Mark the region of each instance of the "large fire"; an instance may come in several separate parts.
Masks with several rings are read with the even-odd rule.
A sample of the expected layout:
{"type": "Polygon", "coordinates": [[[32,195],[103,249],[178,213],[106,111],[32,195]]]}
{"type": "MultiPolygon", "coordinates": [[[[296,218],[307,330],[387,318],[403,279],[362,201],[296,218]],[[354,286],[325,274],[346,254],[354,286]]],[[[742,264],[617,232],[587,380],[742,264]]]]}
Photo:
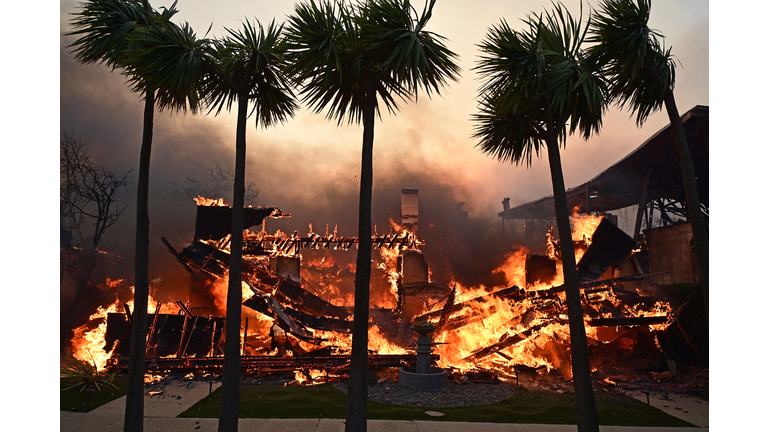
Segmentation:
{"type": "MultiPolygon", "coordinates": [[[[465,286],[454,280],[448,284],[450,295],[424,302],[425,306],[412,320],[427,321],[438,327],[433,336],[436,343],[435,354],[439,355],[438,366],[463,372],[479,369],[502,371],[522,365],[558,372],[570,379],[569,332],[564,292],[553,289],[563,283],[562,268],[557,262],[552,280],[526,280],[526,265],[531,253],[522,247],[507,254],[494,273],[504,276],[505,286],[465,286]]],[[[326,229],[325,236],[314,233],[310,224],[308,237],[280,232],[270,235],[263,231],[246,231],[245,240],[264,246],[262,255],[247,257],[254,265],[273,266],[270,260],[282,257],[302,260],[301,284],[303,289],[340,310],[350,309],[354,302],[354,290],[350,289],[354,276],[354,265],[339,264],[331,254],[304,259],[299,252],[301,244],[338,249],[349,249],[355,243],[326,229]]],[[[415,234],[392,221],[393,235],[376,236],[379,255],[372,267],[372,276],[382,280],[371,284],[371,310],[394,311],[401,307],[403,292],[402,256],[405,251],[419,251],[415,234]]],[[[105,368],[115,346],[105,347],[106,318],[109,313],[119,313],[133,308],[133,301],[123,304],[117,299],[113,304],[99,308],[90,318],[90,322],[76,329],[72,340],[73,354],[76,358],[95,363],[99,369],[105,368]]],[[[669,316],[671,310],[667,303],[623,305],[612,289],[584,291],[582,303],[597,318],[669,316]]],[[[274,347],[275,327],[285,327],[285,321],[244,307],[240,341],[244,355],[277,355],[280,350],[274,347]]],[[[307,332],[311,337],[297,337],[289,329],[277,330],[289,343],[284,355],[291,356],[326,348],[332,354],[349,354],[351,347],[351,334],[347,332],[303,328],[293,332],[307,332]]],[[[378,322],[373,314],[369,327],[369,351],[378,354],[406,354],[415,352],[415,335],[392,332],[393,325],[409,325],[407,319],[401,317],[395,322],[378,322]]],[[[588,246],[602,217],[574,214],[572,218],[572,239],[588,246]]],[[[222,315],[226,312],[227,277],[213,277],[204,284],[213,299],[214,309],[222,315]]],[[[259,293],[260,279],[253,279],[242,283],[243,302],[255,296],[267,301],[277,302],[279,287],[268,293],[259,293]]],[[[162,304],[149,297],[149,319],[157,313],[172,314],[185,313],[177,304],[162,304]]],[[[296,382],[310,382],[321,374],[321,370],[305,369],[296,373],[296,382]]],[[[195,201],[201,206],[227,206],[223,199],[214,200],[198,197],[195,201]]],[[[587,334],[591,341],[599,345],[601,338],[598,329],[587,322],[587,334]]],[[[208,242],[228,254],[228,240],[208,242]]],[[[668,322],[652,324],[649,330],[662,331],[668,322]]],[[[549,243],[550,250],[556,246],[550,234],[549,243]]],[[[432,286],[431,275],[423,285],[432,286]]],[[[220,355],[212,345],[211,352],[220,355]]]]}
{"type": "MultiPolygon", "coordinates": [[[[122,304],[118,298],[115,302],[105,307],[99,306],[96,312],[90,316],[89,322],[73,330],[74,335],[72,339],[73,357],[94,364],[100,370],[105,368],[108,360],[112,355],[115,346],[105,347],[105,338],[107,327],[107,314],[121,312],[126,308],[133,311],[134,301],[130,300],[122,304]]],[[[149,294],[148,315],[154,314],[159,308],[166,313],[178,313],[180,308],[176,305],[166,305],[155,301],[149,294]]],[[[110,287],[115,287],[124,281],[122,280],[107,280],[106,285],[110,287]]],[[[130,287],[132,293],[135,287],[130,287]]]]}

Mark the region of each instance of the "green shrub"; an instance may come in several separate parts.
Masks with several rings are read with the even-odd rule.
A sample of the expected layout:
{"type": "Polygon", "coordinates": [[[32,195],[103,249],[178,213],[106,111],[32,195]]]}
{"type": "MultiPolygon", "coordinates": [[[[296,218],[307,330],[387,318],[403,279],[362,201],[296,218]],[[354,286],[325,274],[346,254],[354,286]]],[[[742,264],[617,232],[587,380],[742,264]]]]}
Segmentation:
{"type": "Polygon", "coordinates": [[[117,388],[114,384],[114,379],[118,372],[110,372],[103,370],[99,371],[94,362],[93,364],[74,358],[66,358],[62,360],[60,372],[62,391],[79,388],[80,392],[89,388],[101,392],[103,387],[108,387],[117,388]]]}

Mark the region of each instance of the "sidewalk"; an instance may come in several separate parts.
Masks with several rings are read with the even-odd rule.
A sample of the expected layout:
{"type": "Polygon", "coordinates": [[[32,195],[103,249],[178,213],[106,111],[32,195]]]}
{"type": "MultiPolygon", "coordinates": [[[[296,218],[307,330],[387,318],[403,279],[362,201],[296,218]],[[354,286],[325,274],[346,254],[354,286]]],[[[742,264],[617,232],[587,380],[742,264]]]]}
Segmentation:
{"type": "MultiPolygon", "coordinates": [[[[161,395],[145,396],[145,412],[144,431],[184,432],[217,432],[218,419],[204,418],[175,418],[220,385],[216,382],[210,390],[206,383],[197,383],[189,389],[186,385],[166,386],[161,395]]],[[[577,432],[577,427],[573,425],[520,424],[395,420],[368,420],[368,432],[464,432],[471,431],[494,432],[577,432]]],[[[60,432],[122,432],[125,401],[125,396],[86,413],[60,411],[60,432]]],[[[322,419],[239,419],[239,432],[344,432],[344,419],[322,419]]],[[[600,426],[600,432],[706,432],[708,428],[634,427],[620,426],[600,426]]]]}

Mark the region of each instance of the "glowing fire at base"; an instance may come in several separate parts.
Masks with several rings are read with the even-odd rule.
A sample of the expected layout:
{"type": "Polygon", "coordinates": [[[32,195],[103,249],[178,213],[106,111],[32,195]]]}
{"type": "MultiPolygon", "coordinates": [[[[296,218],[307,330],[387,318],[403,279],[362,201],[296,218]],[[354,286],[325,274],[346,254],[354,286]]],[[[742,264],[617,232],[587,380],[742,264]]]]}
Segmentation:
{"type": "MultiPolygon", "coordinates": [[[[451,296],[431,299],[414,320],[427,321],[438,327],[433,336],[436,346],[433,352],[439,356],[438,366],[462,372],[480,369],[502,371],[523,365],[558,372],[565,378],[570,379],[569,334],[565,294],[555,289],[563,283],[562,267],[557,263],[553,280],[527,282],[526,264],[531,252],[522,247],[507,254],[503,262],[494,272],[507,280],[504,287],[466,287],[455,281],[450,282],[451,296]]],[[[242,286],[242,298],[244,302],[256,295],[272,308],[269,313],[244,308],[240,339],[243,355],[276,355],[280,350],[270,345],[277,332],[289,342],[286,357],[324,349],[332,355],[348,355],[351,349],[351,332],[304,327],[297,311],[279,305],[288,283],[272,272],[270,259],[283,258],[301,259],[300,246],[349,249],[357,240],[338,236],[336,230],[323,236],[313,233],[311,225],[309,235],[304,237],[282,233],[246,232],[245,239],[253,244],[263,245],[261,256],[246,256],[244,263],[264,269],[250,274],[242,286]],[[273,287],[263,280],[279,280],[273,287]],[[274,326],[282,328],[276,332],[269,331],[274,326]]],[[[380,256],[373,273],[386,282],[371,285],[371,309],[386,312],[390,318],[401,305],[403,293],[403,256],[405,251],[419,251],[415,234],[392,222],[394,233],[383,236],[375,235],[380,256]]],[[[312,294],[315,302],[326,304],[339,312],[349,311],[354,303],[354,293],[340,285],[355,269],[337,263],[329,255],[304,262],[303,286],[294,280],[293,284],[312,294]]],[[[99,369],[106,368],[107,360],[114,355],[115,346],[105,347],[107,314],[123,312],[123,305],[118,299],[112,305],[99,308],[90,318],[90,322],[76,329],[72,340],[73,354],[76,358],[95,363],[99,369]]],[[[599,287],[593,290],[584,289],[582,303],[590,318],[667,317],[672,312],[669,304],[659,301],[652,305],[640,303],[625,306],[611,286],[599,287]]],[[[415,336],[402,317],[388,322],[375,321],[373,313],[368,336],[370,353],[405,355],[414,353],[415,336]]],[[[222,315],[226,312],[227,276],[206,271],[211,277],[205,283],[216,310],[222,315]]],[[[573,215],[573,240],[588,246],[602,217],[573,215]]],[[[295,382],[308,385],[326,375],[327,371],[315,368],[303,368],[295,372],[295,382]]],[[[596,346],[603,343],[604,335],[587,321],[587,335],[596,346]]],[[[228,243],[226,239],[200,242],[228,255],[228,243]]],[[[227,206],[226,202],[198,197],[197,204],[203,206],[227,206]]],[[[179,314],[179,305],[162,305],[162,314],[179,314]]],[[[645,327],[654,332],[663,331],[670,322],[659,322],[645,327]]],[[[212,340],[210,350],[212,356],[221,356],[221,351],[212,340]]],[[[158,303],[150,297],[148,314],[154,314],[158,303]]],[[[557,242],[550,235],[548,248],[555,253],[557,242]]],[[[351,324],[351,316],[344,318],[341,313],[340,325],[351,324]]],[[[430,274],[423,285],[429,287],[432,283],[430,274]]],[[[295,301],[289,306],[298,307],[302,301],[295,301]]],[[[132,309],[133,301],[125,303],[132,309]]]]}
{"type": "MultiPolygon", "coordinates": [[[[96,312],[90,316],[88,323],[74,329],[71,341],[72,347],[72,356],[83,361],[95,364],[98,370],[104,369],[116,346],[106,347],[105,337],[107,329],[107,314],[122,312],[125,307],[133,311],[134,300],[130,300],[126,302],[124,307],[118,298],[114,303],[106,307],[99,306],[96,312]]],[[[148,314],[154,314],[157,304],[150,294],[148,308],[148,314]]],[[[165,305],[164,307],[167,313],[178,313],[179,307],[175,305],[165,305]]],[[[107,282],[113,287],[122,282],[121,280],[107,282]]],[[[135,287],[130,287],[132,293],[135,287]]]]}

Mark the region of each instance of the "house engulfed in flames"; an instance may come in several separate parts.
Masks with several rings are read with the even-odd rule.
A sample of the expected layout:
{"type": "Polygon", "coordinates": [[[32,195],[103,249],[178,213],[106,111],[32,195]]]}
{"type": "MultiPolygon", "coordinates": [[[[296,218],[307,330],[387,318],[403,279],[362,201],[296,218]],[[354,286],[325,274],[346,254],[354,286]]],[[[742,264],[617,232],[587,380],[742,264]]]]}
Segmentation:
{"type": "MultiPolygon", "coordinates": [[[[475,370],[492,371],[500,380],[514,379],[516,369],[524,366],[570,378],[569,330],[558,242],[549,234],[546,255],[533,255],[522,249],[508,254],[499,270],[510,283],[499,287],[467,287],[455,282],[445,285],[433,283],[418,235],[418,191],[405,189],[402,195],[401,223],[393,222],[390,234],[374,234],[371,241],[382,257],[376,273],[382,281],[372,282],[369,341],[370,367],[395,367],[415,363],[415,335],[412,325],[435,325],[433,359],[438,366],[460,373],[475,370]]],[[[302,249],[348,250],[356,246],[358,238],[338,236],[336,230],[314,233],[311,225],[308,234],[245,230],[242,262],[243,316],[240,342],[243,368],[253,370],[302,370],[302,381],[345,375],[348,365],[351,340],[353,296],[341,294],[340,285],[354,272],[326,261],[302,263],[302,249]]],[[[572,220],[587,333],[591,347],[592,369],[608,368],[624,357],[638,367],[666,362],[665,336],[676,318],[669,304],[632,287],[645,277],[634,264],[633,255],[640,245],[604,217],[575,214],[572,220]]],[[[164,304],[150,298],[146,364],[148,373],[176,369],[218,369],[223,363],[225,304],[230,257],[229,246],[232,208],[223,201],[198,198],[194,241],[180,250],[163,238],[165,245],[190,275],[189,299],[164,304]]],[[[72,343],[76,357],[99,363],[100,367],[127,368],[132,303],[116,303],[92,315],[93,323],[76,331],[72,343]]],[[[261,226],[265,218],[290,217],[276,207],[245,208],[245,227],[261,226]]]]}

